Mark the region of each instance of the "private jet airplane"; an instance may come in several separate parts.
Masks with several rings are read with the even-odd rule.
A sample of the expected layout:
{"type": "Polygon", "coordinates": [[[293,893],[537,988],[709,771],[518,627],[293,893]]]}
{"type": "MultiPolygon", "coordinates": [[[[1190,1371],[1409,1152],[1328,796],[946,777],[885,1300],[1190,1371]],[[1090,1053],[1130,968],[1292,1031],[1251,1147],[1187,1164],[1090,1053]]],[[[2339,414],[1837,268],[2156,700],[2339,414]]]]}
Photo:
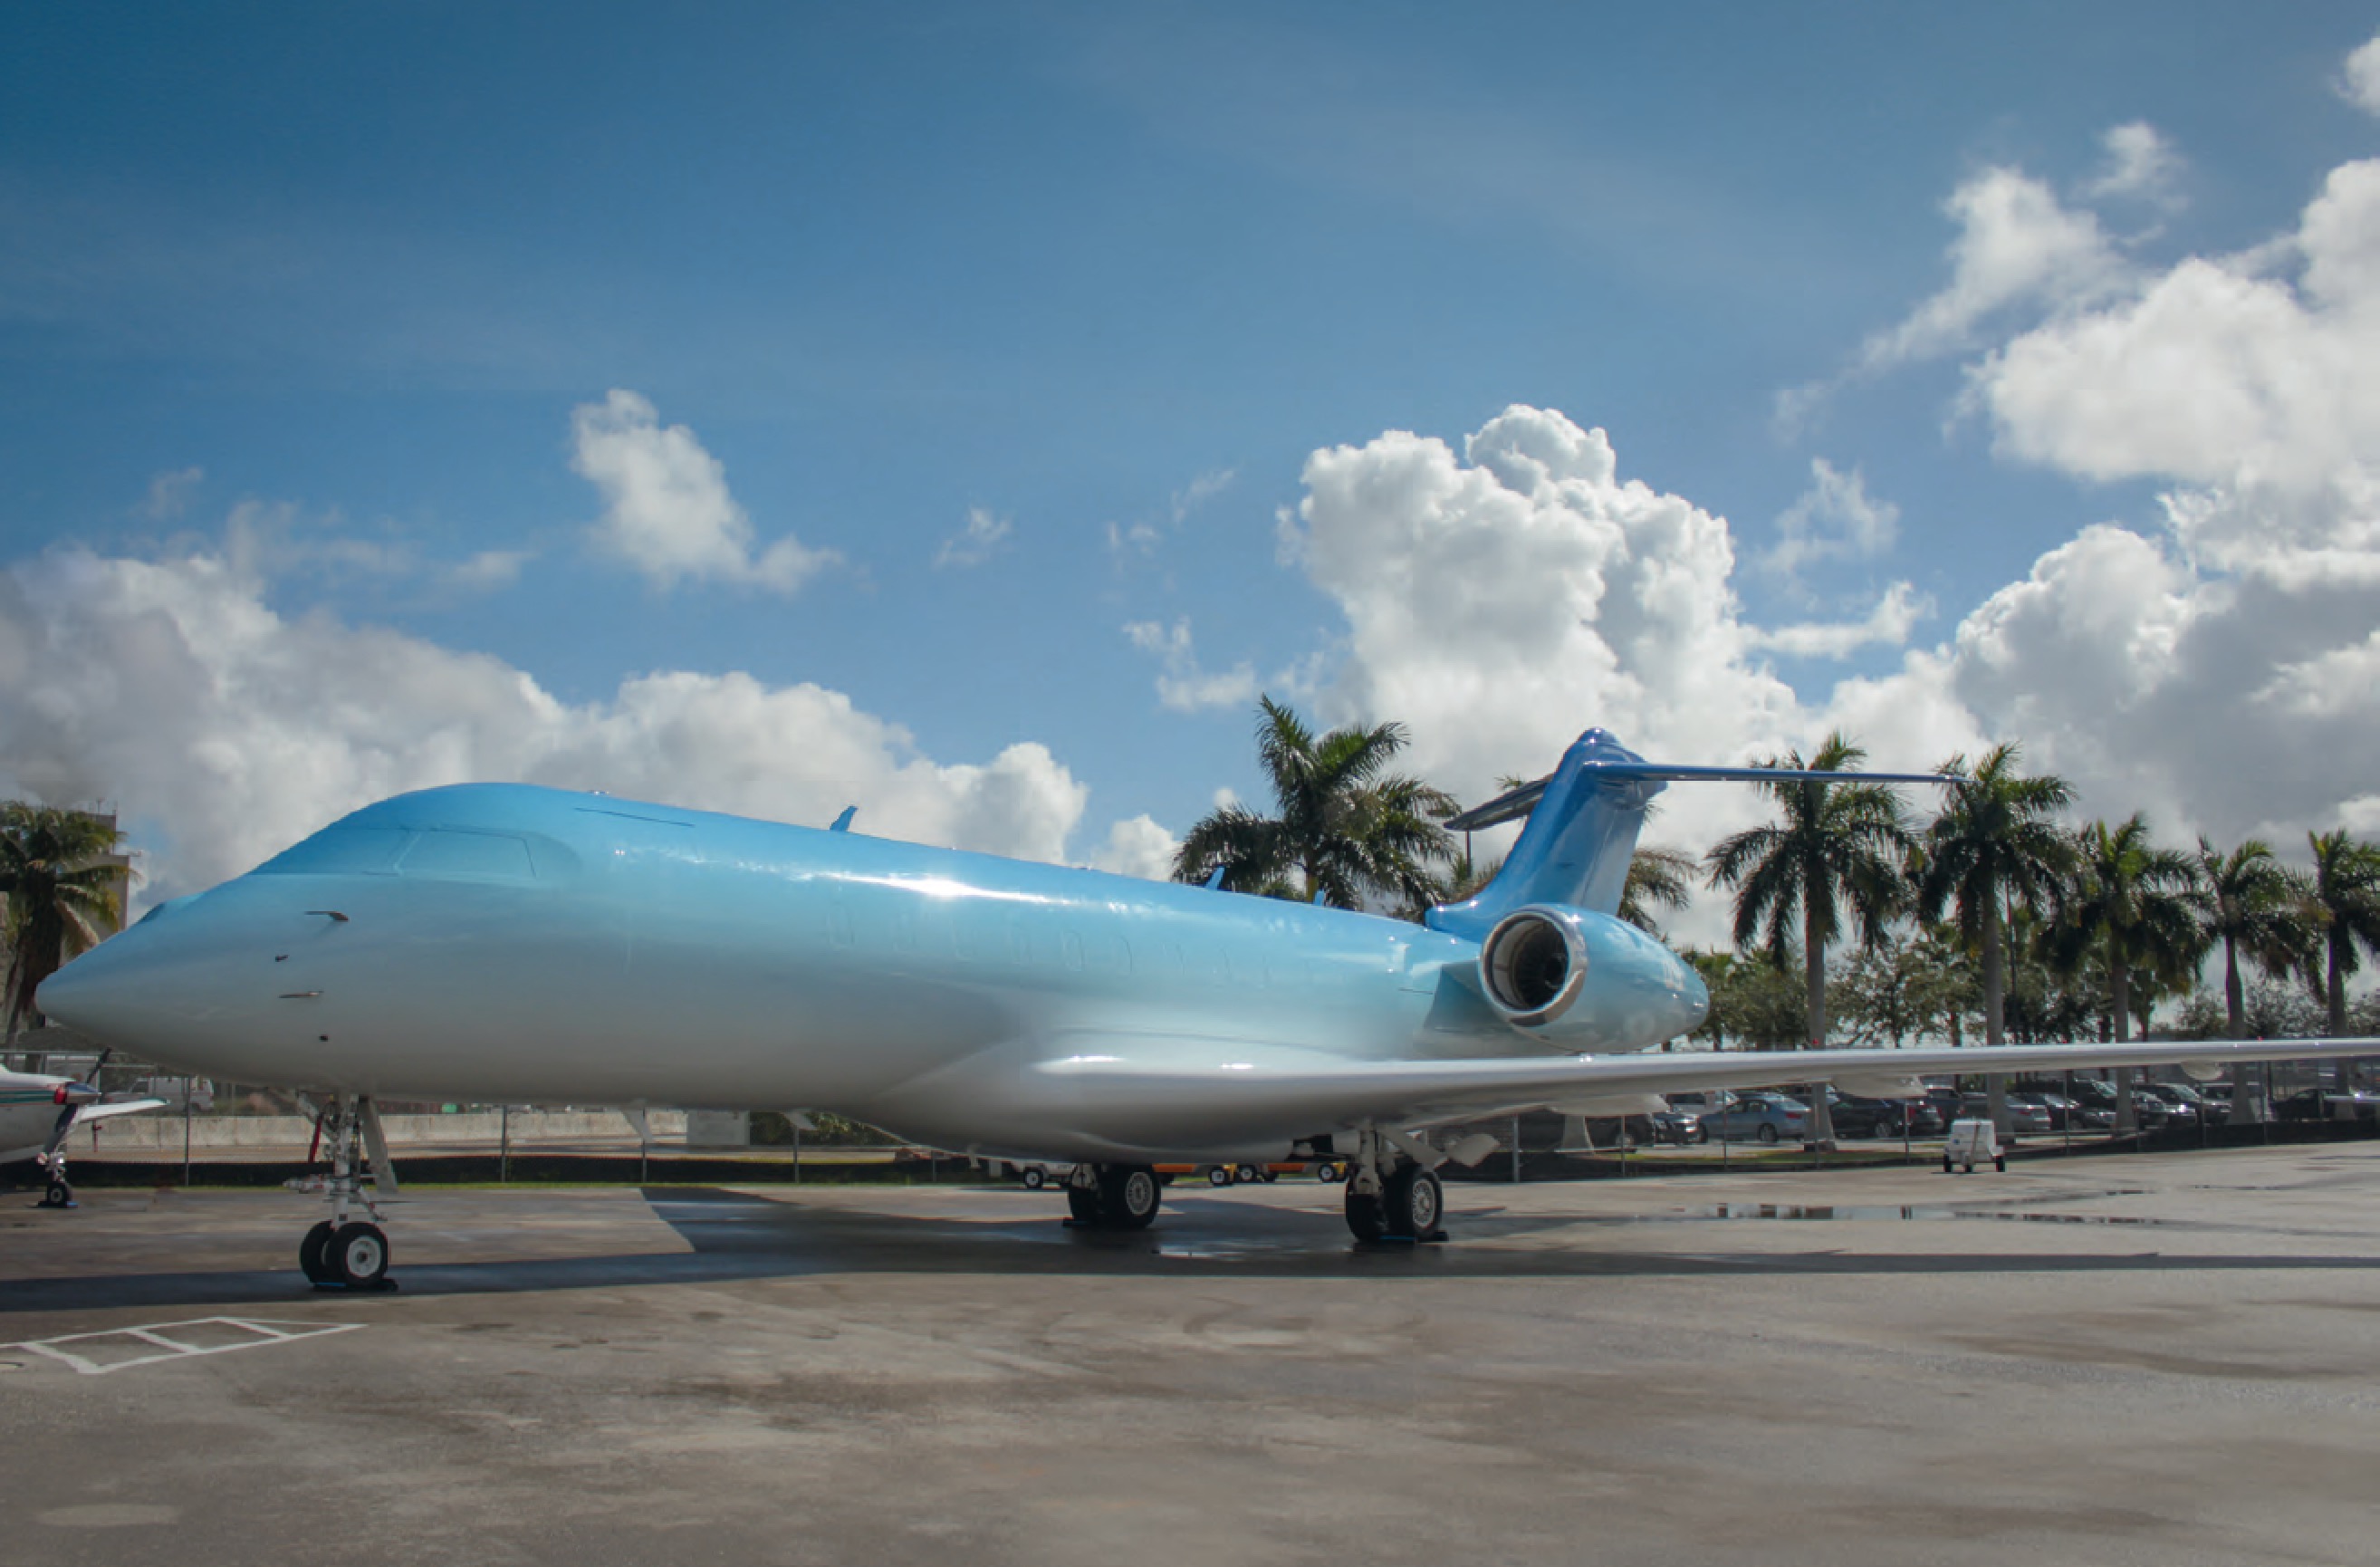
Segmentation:
{"type": "MultiPolygon", "coordinates": [[[[1659,1092],[1831,1079],[1852,1091],[1913,1091],[1914,1073],[1976,1068],[1979,1051],[1640,1054],[1694,1028],[1708,1007],[1699,977],[1656,939],[1614,917],[1633,849],[1651,798],[1673,780],[1830,779],[1851,775],[1651,764],[1591,729],[1548,778],[1474,815],[1529,818],[1500,875],[1475,898],[1434,909],[1422,926],[1368,914],[881,840],[849,832],[850,811],[823,831],[517,784],[460,784],[370,805],[214,890],[168,903],[52,977],[39,995],[46,1014],[169,1068],[300,1089],[322,1107],[331,1216],[306,1234],[299,1262],[316,1282],[372,1286],[389,1263],[375,1197],[394,1188],[374,1101],[384,1097],[752,1108],[831,1107],[917,1143],[996,1159],[1071,1163],[1070,1209],[1082,1224],[1146,1227],[1161,1200],[1154,1165],[1325,1158],[1346,1164],[1345,1221],[1363,1241],[1439,1238],[1443,1163],[1481,1158],[1493,1139],[1431,1140],[1449,1124],[1543,1106],[1582,1115],[1636,1112],[1659,1092]]],[[[2380,1052],[2373,1040],[2000,1050],[1998,1070],[2380,1052]]],[[[1941,784],[1934,775],[1859,774],[1862,779],[1941,784]]]]}
{"type": "Polygon", "coordinates": [[[119,1115],[160,1108],[165,1101],[152,1098],[104,1102],[96,1087],[65,1076],[0,1071],[0,1164],[30,1158],[39,1161],[44,1172],[44,1208],[73,1207],[74,1197],[67,1172],[67,1138],[74,1127],[119,1115]]]}

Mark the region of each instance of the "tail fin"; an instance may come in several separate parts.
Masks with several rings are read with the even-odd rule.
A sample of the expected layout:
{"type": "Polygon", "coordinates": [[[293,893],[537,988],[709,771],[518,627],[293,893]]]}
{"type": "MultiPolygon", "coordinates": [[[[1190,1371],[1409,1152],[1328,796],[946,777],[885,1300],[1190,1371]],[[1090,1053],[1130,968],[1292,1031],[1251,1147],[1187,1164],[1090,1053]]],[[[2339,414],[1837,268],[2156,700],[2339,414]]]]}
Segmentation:
{"type": "Polygon", "coordinates": [[[1496,878],[1472,899],[1430,910],[1427,927],[1474,940],[1483,939],[1506,914],[1531,904],[1559,904],[1616,916],[1638,836],[1653,798],[1671,781],[1822,782],[1958,784],[1965,781],[1945,775],[1827,771],[1774,768],[1715,767],[1648,763],[1600,728],[1590,728],[1568,749],[1553,773],[1447,821],[1450,830],[1469,832],[1525,817],[1528,821],[1496,878]]]}
{"type": "Polygon", "coordinates": [[[1527,823],[1494,881],[1463,903],[1438,906],[1426,917],[1429,928],[1478,941],[1506,914],[1527,905],[1551,902],[1616,915],[1634,847],[1652,798],[1666,785],[1661,779],[1634,774],[1645,762],[1601,728],[1590,728],[1567,750],[1553,774],[1457,817],[1446,824],[1454,831],[1473,831],[1527,816],[1527,823]],[[1620,764],[1621,773],[1606,772],[1609,764],[1620,764]]]}

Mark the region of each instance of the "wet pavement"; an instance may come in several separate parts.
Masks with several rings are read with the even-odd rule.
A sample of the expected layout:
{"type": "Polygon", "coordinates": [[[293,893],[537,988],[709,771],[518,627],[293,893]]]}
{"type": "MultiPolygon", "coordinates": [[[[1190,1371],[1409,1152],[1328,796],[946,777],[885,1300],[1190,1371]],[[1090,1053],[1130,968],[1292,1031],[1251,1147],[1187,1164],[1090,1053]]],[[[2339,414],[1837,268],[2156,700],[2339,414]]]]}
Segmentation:
{"type": "Polygon", "coordinates": [[[348,1561],[948,1563],[1615,1561],[1742,1563],[2360,1562],[2380,1556],[2380,1144],[2103,1160],[1959,1176],[1908,1168],[1449,1188],[1452,1243],[1408,1249],[1353,1247],[1326,1185],[1173,1186],[1157,1228],[1127,1236],[1067,1228],[1056,1193],[920,1187],[424,1190],[392,1214],[397,1293],[351,1297],[306,1289],[292,1257],[317,1204],[278,1192],[91,1191],[67,1214],[0,1197],[0,1438],[8,1452],[0,1563],[228,1563],[328,1553],[348,1561]]]}

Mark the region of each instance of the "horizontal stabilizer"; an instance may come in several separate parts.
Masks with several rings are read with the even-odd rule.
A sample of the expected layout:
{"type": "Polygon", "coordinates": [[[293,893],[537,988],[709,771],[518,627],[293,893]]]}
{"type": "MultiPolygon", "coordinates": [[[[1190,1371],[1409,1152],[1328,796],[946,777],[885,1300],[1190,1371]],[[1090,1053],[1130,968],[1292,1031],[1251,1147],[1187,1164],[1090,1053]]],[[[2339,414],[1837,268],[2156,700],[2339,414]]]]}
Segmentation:
{"type": "Polygon", "coordinates": [[[1600,728],[1590,728],[1569,749],[1554,772],[1447,820],[1448,830],[1467,832],[1525,818],[1527,823],[1495,880],[1468,901],[1433,908],[1427,921],[1433,929],[1481,941],[1502,917],[1525,905],[1551,904],[1616,915],[1639,832],[1654,796],[1672,782],[1726,781],[1773,784],[1783,782],[1954,784],[1961,780],[1936,773],[1857,772],[1756,767],[1682,765],[1645,761],[1600,728]]]}

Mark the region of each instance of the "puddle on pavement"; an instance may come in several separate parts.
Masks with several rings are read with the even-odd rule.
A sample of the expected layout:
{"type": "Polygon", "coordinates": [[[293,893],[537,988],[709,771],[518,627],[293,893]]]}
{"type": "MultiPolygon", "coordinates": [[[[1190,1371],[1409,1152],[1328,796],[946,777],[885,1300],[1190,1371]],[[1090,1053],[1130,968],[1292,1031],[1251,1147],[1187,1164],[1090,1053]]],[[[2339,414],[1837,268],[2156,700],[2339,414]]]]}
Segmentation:
{"type": "Polygon", "coordinates": [[[2011,1209],[1979,1209],[1934,1205],[1884,1206],[1821,1205],[1719,1204],[1661,1215],[1642,1216],[1640,1221],[1655,1222],[1671,1220],[1826,1221],[1976,1220],[2089,1225],[2156,1225],[2163,1221],[2138,1216],[2093,1215],[2011,1209]]]}

